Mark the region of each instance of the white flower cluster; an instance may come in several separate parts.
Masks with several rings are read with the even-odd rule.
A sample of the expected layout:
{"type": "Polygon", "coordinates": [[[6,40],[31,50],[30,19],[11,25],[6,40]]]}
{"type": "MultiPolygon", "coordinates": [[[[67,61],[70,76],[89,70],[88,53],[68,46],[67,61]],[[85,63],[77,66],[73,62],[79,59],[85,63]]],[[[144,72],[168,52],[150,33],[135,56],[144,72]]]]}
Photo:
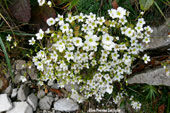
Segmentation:
{"type": "Polygon", "coordinates": [[[132,100],[135,98],[132,96],[130,98],[132,108],[136,110],[142,109],[141,108],[141,103],[137,101],[132,100]]]}
{"type": "MultiPolygon", "coordinates": [[[[46,0],[38,0],[38,2],[39,6],[43,6],[46,2],[46,0]]],[[[50,8],[52,6],[52,2],[50,1],[48,1],[47,4],[50,8]]]]}
{"type": "MultiPolygon", "coordinates": [[[[84,99],[94,96],[97,101],[101,100],[105,93],[111,94],[113,91],[113,83],[116,81],[120,82],[126,74],[131,74],[131,66],[137,55],[143,50],[143,45],[140,43],[143,42],[147,43],[150,41],[149,37],[152,31],[152,29],[148,26],[144,26],[145,22],[143,18],[139,18],[137,23],[134,27],[129,21],[128,23],[127,17],[129,16],[129,12],[122,7],[118,7],[116,11],[116,9],[107,10],[111,18],[106,20],[104,17],[97,17],[96,14],[91,13],[87,15],[80,13],[80,15],[73,16],[70,14],[65,18],[61,15],[55,18],[51,18],[47,19],[47,25],[51,26],[55,25],[57,30],[52,30],[48,29],[44,32],[41,28],[36,35],[36,40],[43,40],[46,36],[52,42],[52,46],[49,48],[45,48],[41,50],[33,57],[33,61],[37,68],[41,73],[40,84],[42,84],[42,81],[57,80],[60,87],[62,88],[66,83],[77,84],[80,86],[77,92],[82,94],[84,99]]],[[[31,45],[36,42],[33,37],[32,41],[29,41],[31,45]]]]}

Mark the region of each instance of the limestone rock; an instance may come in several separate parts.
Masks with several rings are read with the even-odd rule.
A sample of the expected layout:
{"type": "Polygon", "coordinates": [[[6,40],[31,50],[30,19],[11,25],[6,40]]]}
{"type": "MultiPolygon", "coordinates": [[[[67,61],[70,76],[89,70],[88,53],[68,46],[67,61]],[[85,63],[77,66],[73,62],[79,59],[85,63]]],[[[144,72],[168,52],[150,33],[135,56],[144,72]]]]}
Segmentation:
{"type": "Polygon", "coordinates": [[[169,26],[168,26],[170,22],[170,18],[168,18],[167,21],[168,22],[166,22],[162,25],[158,27],[152,27],[153,31],[153,33],[151,35],[151,42],[147,45],[145,49],[155,49],[165,46],[170,46],[170,38],[168,38],[168,32],[170,32],[170,30],[169,26]]]}
{"type": "Polygon", "coordinates": [[[29,95],[27,99],[27,101],[32,107],[34,112],[36,110],[37,106],[38,99],[35,95],[35,93],[34,95],[33,93],[29,95]]]}
{"type": "Polygon", "coordinates": [[[25,69],[26,67],[26,61],[24,60],[16,60],[14,63],[16,71],[17,70],[25,69]]]}
{"type": "Polygon", "coordinates": [[[7,95],[8,94],[1,94],[0,97],[0,104],[1,102],[0,107],[0,112],[3,112],[8,110],[12,108],[12,104],[11,101],[7,95]]]}
{"type": "Polygon", "coordinates": [[[29,88],[25,85],[21,85],[21,86],[18,91],[17,99],[22,101],[26,100],[27,97],[29,93],[29,88]]]}
{"type": "Polygon", "coordinates": [[[51,97],[46,96],[44,97],[41,99],[40,98],[39,105],[40,109],[45,110],[49,110],[51,107],[53,100],[53,98],[51,97]]]}
{"type": "Polygon", "coordinates": [[[41,98],[45,96],[45,92],[43,90],[39,90],[37,95],[39,99],[40,98],[41,98]]]}
{"type": "Polygon", "coordinates": [[[30,69],[29,67],[27,70],[28,74],[32,80],[37,80],[37,78],[38,74],[34,65],[32,65],[30,69]]]}
{"type": "Polygon", "coordinates": [[[17,95],[17,93],[18,89],[16,88],[12,90],[11,98],[15,98],[17,95]]]}
{"type": "Polygon", "coordinates": [[[145,83],[151,85],[161,85],[170,86],[170,76],[167,76],[164,68],[163,67],[159,67],[159,68],[147,70],[147,71],[140,74],[134,75],[132,78],[128,79],[128,83],[131,84],[138,83],[143,84],[145,83]]]}
{"type": "Polygon", "coordinates": [[[64,99],[60,99],[54,103],[54,109],[60,111],[64,111],[68,112],[75,111],[79,109],[79,105],[76,103],[71,99],[62,98],[64,99]]]}
{"type": "Polygon", "coordinates": [[[13,105],[14,103],[14,107],[10,110],[5,113],[33,113],[33,111],[30,105],[26,102],[14,102],[13,105]]]}

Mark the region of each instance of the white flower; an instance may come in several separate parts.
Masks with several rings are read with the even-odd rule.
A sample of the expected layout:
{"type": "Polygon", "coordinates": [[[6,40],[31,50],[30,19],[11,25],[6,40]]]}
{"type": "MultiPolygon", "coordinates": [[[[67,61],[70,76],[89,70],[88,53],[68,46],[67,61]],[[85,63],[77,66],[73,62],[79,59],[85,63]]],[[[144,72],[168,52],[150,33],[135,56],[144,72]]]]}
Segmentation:
{"type": "Polygon", "coordinates": [[[72,15],[70,14],[72,13],[69,13],[67,19],[66,17],[66,21],[70,22],[70,23],[74,20],[72,15]]]}
{"type": "Polygon", "coordinates": [[[117,23],[117,22],[113,20],[111,21],[110,22],[110,27],[115,27],[117,23]]]}
{"type": "Polygon", "coordinates": [[[141,103],[133,101],[132,102],[131,104],[133,109],[137,110],[141,108],[141,103]]]}
{"type": "Polygon", "coordinates": [[[43,65],[39,60],[37,63],[37,69],[41,71],[43,71],[43,65]]]}
{"type": "Polygon", "coordinates": [[[113,85],[107,85],[106,92],[110,94],[112,93],[113,89],[113,85]]]}
{"type": "Polygon", "coordinates": [[[54,51],[55,52],[51,53],[51,57],[54,61],[55,63],[58,59],[58,56],[56,52],[54,51]]]}
{"type": "Polygon", "coordinates": [[[86,43],[90,46],[97,46],[98,45],[96,41],[98,40],[98,37],[95,35],[90,34],[90,35],[86,37],[86,39],[85,43],[86,43]]]}
{"type": "Polygon", "coordinates": [[[112,9],[108,10],[108,12],[111,18],[112,17],[113,19],[117,17],[115,17],[116,15],[116,10],[115,9],[112,9]]]}
{"type": "Polygon", "coordinates": [[[99,21],[97,21],[101,26],[105,21],[104,17],[98,17],[97,20],[99,21]]]}
{"type": "Polygon", "coordinates": [[[136,32],[140,32],[143,31],[143,27],[138,25],[134,28],[138,31],[136,32]]]}
{"type": "Polygon", "coordinates": [[[46,21],[49,26],[51,26],[55,24],[55,19],[51,17],[52,18],[47,19],[47,21],[46,21]]]}
{"type": "Polygon", "coordinates": [[[7,41],[11,41],[12,38],[9,33],[8,36],[6,38],[7,41]]]}
{"type": "Polygon", "coordinates": [[[47,34],[49,34],[51,32],[49,28],[46,28],[48,29],[44,32],[47,34]]]}
{"type": "Polygon", "coordinates": [[[169,33],[168,38],[170,38],[170,34],[169,33]]]}
{"type": "Polygon", "coordinates": [[[143,40],[143,42],[147,44],[148,43],[150,42],[150,38],[149,37],[145,37],[143,40]]]}
{"type": "Polygon", "coordinates": [[[119,18],[123,18],[126,14],[126,10],[124,8],[120,7],[118,7],[116,13],[116,17],[119,18]]]}
{"type": "Polygon", "coordinates": [[[52,2],[50,1],[47,2],[47,3],[49,6],[50,8],[52,6],[52,2]]]}
{"type": "Polygon", "coordinates": [[[64,24],[64,20],[63,15],[58,14],[58,17],[56,18],[55,19],[56,22],[59,22],[59,26],[60,25],[64,24]]]}
{"type": "Polygon", "coordinates": [[[34,45],[36,40],[34,38],[33,36],[31,40],[29,40],[29,45],[34,45]]]}
{"type": "Polygon", "coordinates": [[[144,18],[139,18],[138,21],[137,26],[143,26],[146,22],[145,23],[144,18]]]}
{"type": "Polygon", "coordinates": [[[40,32],[36,34],[37,40],[41,40],[44,36],[44,32],[41,28],[39,31],[40,32]]]}
{"type": "Polygon", "coordinates": [[[141,59],[143,59],[145,64],[148,64],[146,63],[150,62],[150,56],[147,56],[147,54],[144,54],[143,58],[141,59]]]}
{"type": "Polygon", "coordinates": [[[113,81],[116,81],[121,82],[119,81],[125,77],[122,75],[118,75],[118,74],[114,76],[113,81]]]}
{"type": "Polygon", "coordinates": [[[73,40],[73,42],[75,46],[79,46],[79,47],[83,45],[82,40],[82,39],[78,37],[74,37],[73,40]]]}
{"type": "Polygon", "coordinates": [[[45,58],[46,54],[45,55],[45,51],[41,50],[37,53],[37,57],[40,58],[38,59],[45,58]]]}
{"type": "Polygon", "coordinates": [[[130,29],[132,28],[127,28],[125,32],[125,35],[129,36],[127,37],[132,37],[134,33],[134,30],[130,29]]]}
{"type": "Polygon", "coordinates": [[[108,45],[110,45],[112,43],[113,39],[113,37],[106,33],[106,35],[105,33],[102,37],[102,43],[108,45]]]}
{"type": "Polygon", "coordinates": [[[25,82],[27,80],[25,76],[20,76],[20,80],[23,82],[25,82]]]}
{"type": "Polygon", "coordinates": [[[45,0],[38,0],[39,6],[43,6],[43,5],[45,2],[45,0]]]}
{"type": "Polygon", "coordinates": [[[73,60],[74,59],[73,54],[73,52],[68,52],[68,50],[65,54],[65,56],[64,57],[68,60],[66,61],[70,61],[72,59],[73,60]]]}
{"type": "Polygon", "coordinates": [[[81,14],[77,17],[78,22],[83,22],[84,17],[83,13],[79,13],[81,14]]]}
{"type": "Polygon", "coordinates": [[[111,51],[113,47],[114,48],[115,47],[115,43],[111,42],[112,43],[108,45],[104,44],[103,43],[103,48],[106,50],[111,51]]]}
{"type": "Polygon", "coordinates": [[[60,28],[62,31],[64,33],[69,31],[69,24],[67,23],[65,24],[63,24],[60,28]]]}
{"type": "Polygon", "coordinates": [[[55,46],[58,51],[59,49],[59,52],[63,52],[65,49],[65,44],[61,41],[59,41],[55,44],[53,44],[54,48],[55,46]]]}
{"type": "Polygon", "coordinates": [[[91,12],[89,16],[88,14],[88,17],[89,21],[93,22],[96,18],[96,15],[92,13],[91,12]]]}

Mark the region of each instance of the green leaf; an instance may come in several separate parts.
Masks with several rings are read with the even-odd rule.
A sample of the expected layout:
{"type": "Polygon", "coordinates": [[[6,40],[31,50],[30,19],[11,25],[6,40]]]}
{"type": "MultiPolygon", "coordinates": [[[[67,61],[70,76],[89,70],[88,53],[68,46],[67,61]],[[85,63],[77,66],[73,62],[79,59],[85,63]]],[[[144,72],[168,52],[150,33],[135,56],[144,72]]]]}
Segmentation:
{"type": "Polygon", "coordinates": [[[8,55],[5,47],[3,42],[1,38],[1,35],[0,38],[0,44],[4,53],[6,60],[10,73],[12,80],[13,82],[14,80],[12,70],[12,68],[8,55]]]}
{"type": "Polygon", "coordinates": [[[68,9],[68,10],[72,9],[76,4],[77,6],[77,4],[79,0],[75,0],[71,1],[69,6],[68,9]]]}
{"type": "Polygon", "coordinates": [[[139,0],[140,8],[145,11],[147,10],[153,5],[154,1],[155,0],[139,0]]]}

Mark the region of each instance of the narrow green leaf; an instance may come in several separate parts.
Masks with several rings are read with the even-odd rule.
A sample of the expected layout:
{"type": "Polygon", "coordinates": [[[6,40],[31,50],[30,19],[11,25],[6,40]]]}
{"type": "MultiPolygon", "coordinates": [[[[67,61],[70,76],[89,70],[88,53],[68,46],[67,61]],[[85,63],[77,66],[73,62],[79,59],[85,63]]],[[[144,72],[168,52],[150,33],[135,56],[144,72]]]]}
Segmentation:
{"type": "Polygon", "coordinates": [[[69,5],[68,10],[72,9],[78,2],[80,0],[74,0],[70,2],[70,7],[69,5]]]}
{"type": "Polygon", "coordinates": [[[159,11],[166,21],[167,21],[167,20],[164,14],[156,2],[154,2],[155,5],[159,11]]]}
{"type": "Polygon", "coordinates": [[[8,67],[9,71],[10,71],[10,75],[12,79],[13,82],[14,80],[12,70],[12,68],[8,55],[5,47],[3,42],[1,38],[1,35],[0,37],[0,44],[4,53],[5,57],[8,67]]]}
{"type": "Polygon", "coordinates": [[[154,1],[155,0],[139,0],[140,8],[145,11],[147,10],[153,5],[154,1]]]}

